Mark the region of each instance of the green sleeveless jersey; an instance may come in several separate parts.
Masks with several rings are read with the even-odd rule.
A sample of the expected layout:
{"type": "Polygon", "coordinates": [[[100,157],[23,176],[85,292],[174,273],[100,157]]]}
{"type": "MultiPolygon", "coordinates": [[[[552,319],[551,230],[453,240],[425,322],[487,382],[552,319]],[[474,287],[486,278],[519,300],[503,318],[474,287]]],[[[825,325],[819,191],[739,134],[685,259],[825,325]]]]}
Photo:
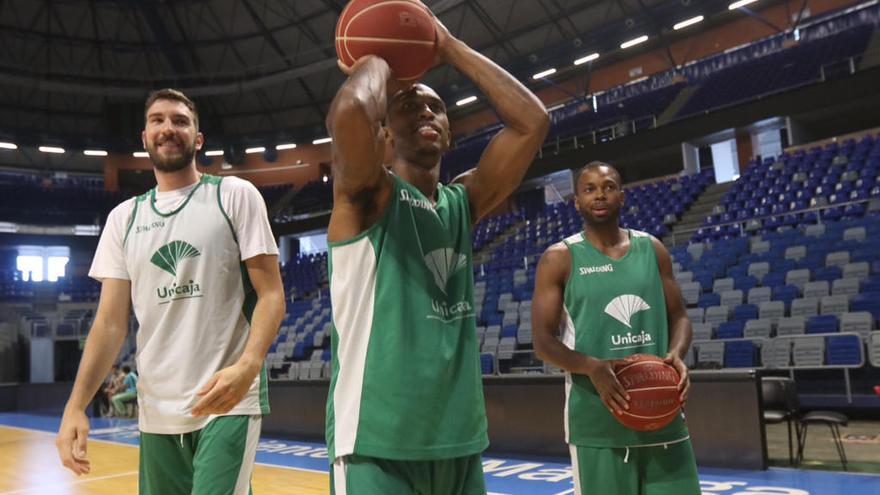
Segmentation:
{"type": "MultiPolygon", "coordinates": [[[[600,359],[622,358],[639,352],[664,357],[668,349],[668,324],[664,293],[655,251],[650,237],[645,233],[629,230],[630,248],[620,260],[614,260],[597,249],[580,233],[563,240],[571,255],[571,270],[564,292],[564,309],[562,325],[562,341],[568,347],[578,352],[600,359]]],[[[595,447],[633,447],[672,442],[686,438],[688,434],[681,415],[669,425],[653,432],[638,432],[621,425],[604,405],[590,379],[585,375],[566,373],[565,433],[568,444],[595,447]]]]}
{"type": "Polygon", "coordinates": [[[436,204],[432,204],[416,187],[393,175],[393,195],[380,221],[349,241],[329,244],[329,265],[332,308],[332,376],[328,400],[326,437],[330,459],[351,454],[390,459],[417,460],[452,458],[482,452],[488,445],[487,428],[473,306],[473,287],[471,220],[466,190],[463,185],[438,186],[436,204]]]}

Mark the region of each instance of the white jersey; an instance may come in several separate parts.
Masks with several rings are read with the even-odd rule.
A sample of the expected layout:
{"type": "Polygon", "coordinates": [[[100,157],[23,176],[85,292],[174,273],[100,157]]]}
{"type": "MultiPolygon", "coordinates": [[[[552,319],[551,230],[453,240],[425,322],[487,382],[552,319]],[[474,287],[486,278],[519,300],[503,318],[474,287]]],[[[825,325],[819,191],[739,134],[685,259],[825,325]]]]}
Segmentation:
{"type": "MultiPolygon", "coordinates": [[[[257,298],[242,260],[261,254],[277,254],[262,198],[252,185],[239,179],[203,175],[199,182],[185,190],[158,194],[177,203],[170,209],[158,208],[156,189],[123,203],[112,212],[89,274],[96,278],[120,278],[131,280],[131,296],[135,314],[140,324],[137,339],[139,426],[144,433],[179,434],[202,429],[213,417],[193,417],[190,411],[200,398],[196,393],[217,371],[235,363],[243,352],[250,330],[249,321],[257,298]],[[223,200],[235,204],[238,215],[228,213],[223,200]],[[246,254],[239,244],[241,240],[251,241],[246,254]],[[238,193],[221,194],[221,184],[238,193]],[[120,217],[126,219],[120,236],[120,217]],[[263,248],[254,248],[254,238],[263,248]]],[[[242,400],[226,415],[251,415],[268,414],[266,372],[264,367],[242,400]]]]}

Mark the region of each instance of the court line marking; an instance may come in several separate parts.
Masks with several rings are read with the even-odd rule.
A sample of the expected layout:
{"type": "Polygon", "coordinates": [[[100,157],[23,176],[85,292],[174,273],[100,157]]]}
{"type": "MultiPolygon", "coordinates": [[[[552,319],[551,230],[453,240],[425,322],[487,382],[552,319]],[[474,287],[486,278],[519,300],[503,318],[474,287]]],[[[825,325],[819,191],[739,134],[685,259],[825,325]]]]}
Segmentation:
{"type": "MultiPolygon", "coordinates": [[[[329,471],[324,471],[305,468],[300,468],[260,462],[255,462],[255,465],[298,471],[309,472],[329,475],[329,471]]],[[[6,428],[54,436],[58,433],[49,432],[42,430],[8,425],[0,423],[0,428],[6,428]]],[[[833,474],[841,476],[857,476],[880,477],[880,473],[852,472],[832,472],[833,474]]],[[[139,448],[139,445],[134,445],[127,443],[101,439],[95,439],[89,438],[90,441],[100,442],[135,448],[139,448]]],[[[810,470],[778,466],[768,467],[767,471],[773,471],[777,470],[782,471],[809,472],[813,470],[810,470]]],[[[487,492],[487,495],[510,495],[508,494],[493,492],[487,492]]],[[[5,492],[0,495],[11,495],[18,492],[5,492]]],[[[707,469],[726,469],[728,468],[715,468],[707,467],[707,469]]],[[[817,472],[825,472],[823,471],[814,471],[817,472]]]]}
{"type": "MultiPolygon", "coordinates": [[[[255,462],[255,465],[259,465],[267,467],[271,467],[290,470],[316,473],[329,475],[329,467],[328,471],[324,471],[307,468],[294,467],[261,462],[255,462]]],[[[88,438],[89,442],[98,442],[121,446],[133,448],[139,448],[139,445],[103,439],[88,438]]],[[[48,432],[41,430],[27,428],[0,424],[0,428],[8,428],[23,431],[38,433],[46,435],[55,436],[57,433],[48,432]]],[[[8,495],[5,493],[0,493],[0,495],[8,495]]],[[[505,495],[503,494],[494,494],[497,495],[505,495]]]]}
{"type": "Polygon", "coordinates": [[[4,492],[0,492],[0,495],[12,495],[33,492],[38,490],[42,491],[47,489],[68,487],[72,485],[84,484],[90,482],[116,478],[129,476],[138,474],[138,471],[131,471],[129,472],[120,473],[104,476],[75,479],[68,482],[56,483],[15,490],[4,492]]]}
{"type": "MultiPolygon", "coordinates": [[[[329,475],[329,469],[325,471],[272,464],[260,462],[255,462],[255,465],[297,471],[309,472],[329,475]]],[[[11,426],[0,424],[0,428],[7,428],[53,436],[57,433],[21,427],[11,426]]],[[[71,483],[80,483],[97,480],[125,476],[139,473],[136,471],[131,472],[106,476],[102,477],[77,480],[71,483]]],[[[139,445],[134,445],[126,443],[109,440],[89,438],[89,441],[93,441],[134,448],[139,448],[139,445]]],[[[7,492],[0,492],[0,495],[12,495],[32,491],[38,488],[46,488],[45,486],[7,492]]],[[[494,492],[487,492],[487,495],[509,495],[509,494],[494,492]]],[[[64,484],[50,485],[53,486],[67,486],[69,484],[64,484]]]]}

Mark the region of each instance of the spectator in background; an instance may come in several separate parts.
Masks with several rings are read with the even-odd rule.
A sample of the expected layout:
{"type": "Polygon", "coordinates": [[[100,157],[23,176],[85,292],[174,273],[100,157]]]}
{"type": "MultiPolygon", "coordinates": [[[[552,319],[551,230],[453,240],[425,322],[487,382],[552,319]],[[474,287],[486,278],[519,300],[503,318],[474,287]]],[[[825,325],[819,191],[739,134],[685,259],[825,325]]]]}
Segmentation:
{"type": "Polygon", "coordinates": [[[112,396],[112,402],[114,411],[117,416],[121,417],[125,416],[125,402],[137,398],[137,382],[138,378],[136,373],[130,369],[128,365],[121,367],[124,374],[123,385],[122,389],[112,396]]]}
{"type": "Polygon", "coordinates": [[[110,399],[113,395],[122,389],[125,376],[118,365],[114,364],[111,369],[101,388],[95,398],[93,410],[93,416],[97,417],[104,416],[108,416],[112,413],[110,399]]]}

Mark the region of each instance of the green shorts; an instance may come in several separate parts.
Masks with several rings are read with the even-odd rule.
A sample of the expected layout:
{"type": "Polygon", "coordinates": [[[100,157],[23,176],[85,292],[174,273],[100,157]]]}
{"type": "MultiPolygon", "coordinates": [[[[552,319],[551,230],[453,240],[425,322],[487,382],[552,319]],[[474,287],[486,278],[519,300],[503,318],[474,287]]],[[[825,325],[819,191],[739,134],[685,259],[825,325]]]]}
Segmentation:
{"type": "Polygon", "coordinates": [[[695,459],[690,440],[669,444],[656,446],[625,448],[598,448],[570,445],[570,448],[576,495],[701,495],[695,459]]]}
{"type": "Polygon", "coordinates": [[[486,490],[480,453],[467,456],[440,460],[410,461],[392,460],[352,455],[337,458],[330,468],[331,495],[486,495],[486,490]]]}
{"type": "Polygon", "coordinates": [[[261,416],[222,416],[211,420],[203,429],[184,434],[173,435],[141,433],[140,440],[139,495],[249,495],[250,483],[260,431],[261,416]]]}

